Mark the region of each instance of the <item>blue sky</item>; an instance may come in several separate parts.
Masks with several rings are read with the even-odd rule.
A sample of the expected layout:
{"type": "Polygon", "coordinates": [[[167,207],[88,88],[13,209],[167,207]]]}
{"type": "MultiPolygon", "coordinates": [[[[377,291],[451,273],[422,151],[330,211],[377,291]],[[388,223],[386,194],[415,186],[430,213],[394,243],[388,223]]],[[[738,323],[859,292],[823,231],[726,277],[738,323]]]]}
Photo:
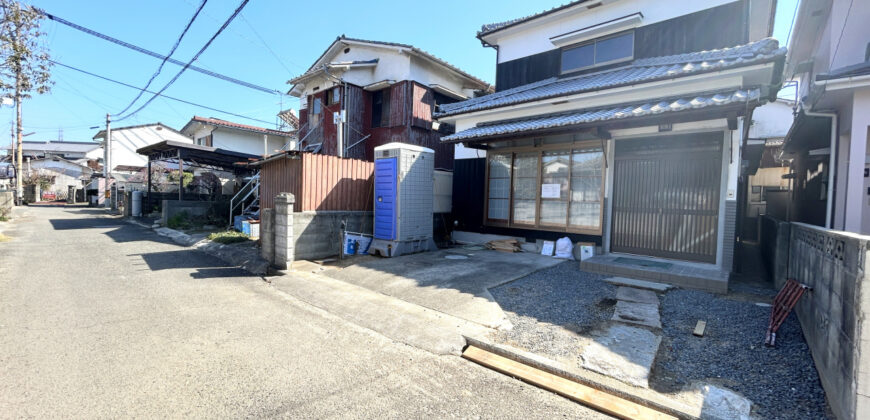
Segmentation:
{"type": "MultiPolygon", "coordinates": [[[[251,0],[242,13],[216,40],[197,62],[198,66],[252,83],[286,92],[288,79],[303,72],[338,35],[345,34],[350,37],[412,44],[438,56],[491,83],[495,75],[495,51],[490,48],[483,48],[475,35],[481,24],[502,21],[534,13],[560,4],[565,0],[543,1],[495,0],[410,2],[406,0],[369,2],[359,1],[303,2],[286,0],[251,0]]],[[[136,95],[138,91],[97,79],[65,68],[55,67],[52,75],[56,83],[50,93],[23,102],[24,133],[36,132],[26,140],[56,140],[61,129],[64,141],[89,141],[97,130],[88,127],[104,125],[105,114],[121,111],[136,95]]],[[[110,1],[106,0],[30,0],[25,2],[80,25],[162,54],[167,53],[201,0],[110,1]]],[[[159,64],[159,60],[110,43],[48,20],[43,20],[43,28],[52,57],[56,61],[137,86],[144,86],[159,64]]],[[[287,96],[272,95],[238,86],[187,70],[164,94],[267,121],[274,121],[278,109],[298,106],[298,99],[287,96]]],[[[264,124],[159,98],[142,111],[114,126],[134,125],[158,121],[179,129],[194,115],[211,116],[256,125],[264,124]]],[[[182,61],[188,61],[237,7],[241,0],[210,0],[173,56],[182,61]]],[[[797,0],[778,0],[774,37],[782,42],[786,39],[797,0]]],[[[152,90],[158,90],[181,69],[168,63],[152,85],[152,90]]],[[[7,133],[14,116],[14,109],[3,107],[2,112],[7,133]]],[[[145,93],[139,104],[151,96],[145,93]]]]}

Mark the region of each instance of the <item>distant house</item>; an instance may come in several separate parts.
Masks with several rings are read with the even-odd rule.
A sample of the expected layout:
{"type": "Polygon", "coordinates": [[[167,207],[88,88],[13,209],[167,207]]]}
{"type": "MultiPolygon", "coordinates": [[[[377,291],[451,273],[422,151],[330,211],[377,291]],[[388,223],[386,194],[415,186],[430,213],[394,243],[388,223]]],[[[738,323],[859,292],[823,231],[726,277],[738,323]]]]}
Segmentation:
{"type": "Polygon", "coordinates": [[[295,148],[296,135],[294,131],[282,131],[237,123],[215,118],[195,116],[181,129],[181,133],[193,141],[193,144],[255,155],[269,155],[281,150],[287,150],[295,148]]]}
{"type": "MultiPolygon", "coordinates": [[[[82,160],[100,160],[103,156],[100,144],[92,142],[49,141],[42,142],[34,141],[22,141],[23,154],[23,158],[39,159],[44,158],[59,157],[64,159],[73,161],[82,160]]],[[[12,156],[14,143],[7,151],[7,155],[12,156]]],[[[14,149],[16,154],[18,149],[14,149]]]]}
{"type": "Polygon", "coordinates": [[[870,150],[868,146],[870,123],[870,48],[866,25],[870,18],[870,3],[864,1],[831,0],[802,0],[797,11],[784,74],[798,78],[798,112],[782,148],[793,159],[791,166],[793,190],[789,220],[863,234],[870,234],[870,150]]]}
{"type": "MultiPolygon", "coordinates": [[[[167,140],[191,143],[190,139],[175,129],[158,122],[154,123],[116,128],[112,126],[112,154],[111,163],[113,172],[120,167],[126,171],[133,167],[143,168],[147,163],[147,157],[139,155],[136,151],[140,148],[167,140]]],[[[105,149],[106,130],[101,130],[92,139],[101,141],[100,145],[104,148],[103,162],[106,162],[105,149]]]]}
{"type": "Polygon", "coordinates": [[[337,156],[373,160],[375,147],[392,142],[410,143],[435,149],[436,168],[453,169],[453,147],[440,144],[439,140],[444,131],[432,125],[432,113],[437,106],[471,98],[490,89],[489,84],[434,56],[411,45],[349,38],[342,35],[333,42],[305,73],[290,80],[291,87],[289,94],[300,98],[299,132],[300,150],[337,156]]]}
{"type": "Polygon", "coordinates": [[[81,190],[90,180],[95,171],[84,165],[56,156],[44,158],[31,159],[29,163],[26,163],[24,169],[24,178],[36,179],[37,178],[47,181],[49,186],[41,190],[42,195],[48,199],[66,199],[69,186],[71,186],[81,190]]]}
{"type": "Polygon", "coordinates": [[[457,146],[454,176],[454,216],[461,230],[552,240],[564,236],[598,245],[605,254],[597,260],[614,262],[621,254],[702,264],[713,280],[692,286],[725,291],[734,256],[739,191],[745,187],[742,157],[754,108],[775,99],[781,83],[785,50],[771,37],[773,2],[720,0],[673,2],[638,0],[593,2],[576,1],[527,17],[483,26],[477,36],[485,46],[498,50],[496,93],[438,107],[437,121],[455,126],[455,133],[441,138],[442,143],[457,146]]]}

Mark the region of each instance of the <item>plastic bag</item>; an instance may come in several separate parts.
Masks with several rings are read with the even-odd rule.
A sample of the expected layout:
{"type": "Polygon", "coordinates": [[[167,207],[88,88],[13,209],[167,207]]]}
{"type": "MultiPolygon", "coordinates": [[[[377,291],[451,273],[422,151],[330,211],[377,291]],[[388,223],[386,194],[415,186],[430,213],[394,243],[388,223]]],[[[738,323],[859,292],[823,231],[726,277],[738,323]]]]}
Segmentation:
{"type": "Polygon", "coordinates": [[[573,245],[571,241],[568,237],[564,237],[556,240],[555,258],[559,258],[573,260],[573,245]]]}

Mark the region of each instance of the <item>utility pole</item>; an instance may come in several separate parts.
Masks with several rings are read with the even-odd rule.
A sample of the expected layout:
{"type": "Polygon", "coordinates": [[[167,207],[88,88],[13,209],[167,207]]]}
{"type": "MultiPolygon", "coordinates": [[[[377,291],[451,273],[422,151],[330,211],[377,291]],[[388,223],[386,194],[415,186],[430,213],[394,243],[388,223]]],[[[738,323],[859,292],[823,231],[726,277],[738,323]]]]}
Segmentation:
{"type": "Polygon", "coordinates": [[[112,141],[111,130],[111,119],[110,114],[106,113],[106,128],[105,151],[104,173],[105,187],[105,191],[104,195],[105,199],[104,204],[105,207],[111,208],[111,177],[112,149],[111,145],[112,141]]]}
{"type": "MultiPolygon", "coordinates": [[[[23,200],[23,188],[22,177],[23,159],[22,128],[21,94],[20,90],[22,82],[20,72],[16,72],[15,98],[16,114],[16,126],[17,148],[16,182],[17,205],[21,205],[23,200]]],[[[18,30],[16,26],[16,35],[18,35],[18,30]]]]}
{"type": "Polygon", "coordinates": [[[10,146],[9,151],[10,149],[11,155],[10,164],[13,169],[13,174],[17,179],[16,155],[16,148],[15,139],[14,124],[10,122],[10,146]]]}

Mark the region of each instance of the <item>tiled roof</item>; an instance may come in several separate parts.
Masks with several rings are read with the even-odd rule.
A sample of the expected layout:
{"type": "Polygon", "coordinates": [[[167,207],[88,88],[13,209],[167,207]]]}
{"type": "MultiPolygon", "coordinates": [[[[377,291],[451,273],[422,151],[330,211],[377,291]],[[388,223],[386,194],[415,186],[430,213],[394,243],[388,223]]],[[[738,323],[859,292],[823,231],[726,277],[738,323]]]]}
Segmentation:
{"type": "Polygon", "coordinates": [[[207,117],[194,116],[190,122],[197,122],[205,124],[237,129],[262,133],[271,135],[287,137],[294,136],[295,132],[282,131],[259,127],[236,123],[220,119],[207,117]]]}
{"type": "Polygon", "coordinates": [[[441,105],[435,117],[443,117],[562,96],[666,79],[688,76],[704,72],[720,70],[771,61],[785,56],[785,48],[779,48],[776,39],[767,38],[749,44],[728,48],[666,56],[638,59],[628,65],[599,72],[564,78],[553,77],[469,100],[450,104],[441,105]]]}
{"type": "Polygon", "coordinates": [[[760,88],[745,90],[732,90],[689,97],[654,101],[638,104],[612,106],[599,109],[574,111],[555,114],[542,115],[533,117],[481,124],[477,126],[442,138],[443,142],[459,142],[497,136],[502,136],[555,128],[605,122],[661,114],[700,109],[710,107],[761,100],[760,88]]]}
{"type": "Polygon", "coordinates": [[[482,25],[481,29],[478,33],[478,38],[499,30],[534,19],[571,7],[581,3],[586,2],[590,0],[575,0],[559,6],[531,15],[502,22],[487,24],[482,25]]]}
{"type": "Polygon", "coordinates": [[[289,84],[293,84],[293,80],[296,80],[314,70],[320,70],[319,68],[315,69],[316,65],[327,53],[334,43],[344,41],[364,43],[403,48],[408,49],[432,61],[452,70],[469,79],[481,85],[482,89],[489,88],[490,84],[468,73],[440,58],[432,54],[411,45],[407,44],[391,42],[377,41],[346,37],[345,35],[341,35],[333,42],[306,72],[302,75],[288,81],[289,84]]]}

